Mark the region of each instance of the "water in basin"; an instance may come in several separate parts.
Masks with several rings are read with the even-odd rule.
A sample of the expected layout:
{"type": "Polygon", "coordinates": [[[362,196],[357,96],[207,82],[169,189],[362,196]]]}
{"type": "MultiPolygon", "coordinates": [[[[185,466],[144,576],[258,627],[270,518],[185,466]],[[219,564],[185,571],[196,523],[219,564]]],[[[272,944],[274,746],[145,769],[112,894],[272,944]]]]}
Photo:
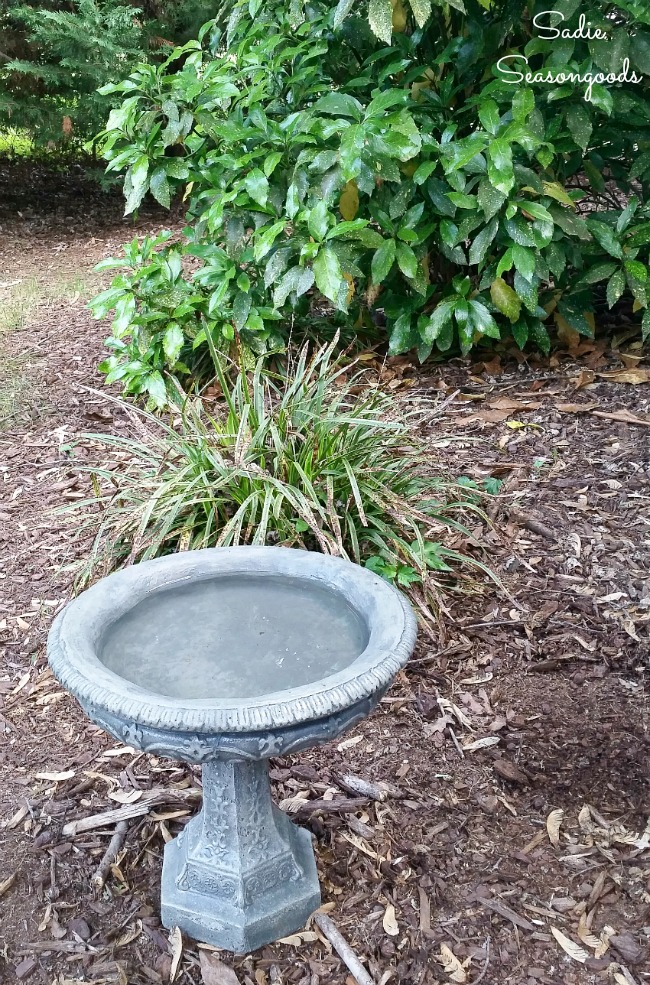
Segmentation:
{"type": "Polygon", "coordinates": [[[99,648],[99,659],[110,671],[152,692],[181,699],[247,699],[316,682],[349,666],[365,649],[369,635],[364,621],[340,594],[309,581],[281,576],[235,575],[199,581],[159,591],[140,602],[109,627],[99,648]]]}

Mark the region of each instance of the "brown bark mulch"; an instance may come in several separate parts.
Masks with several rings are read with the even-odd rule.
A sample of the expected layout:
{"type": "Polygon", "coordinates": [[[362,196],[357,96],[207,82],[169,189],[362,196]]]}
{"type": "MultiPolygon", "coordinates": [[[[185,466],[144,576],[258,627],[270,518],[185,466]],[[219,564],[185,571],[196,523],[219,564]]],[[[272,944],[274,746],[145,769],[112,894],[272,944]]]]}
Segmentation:
{"type": "MultiPolygon", "coordinates": [[[[484,363],[460,360],[419,369],[400,357],[379,366],[386,387],[448,404],[424,429],[434,464],[477,482],[500,479],[499,495],[485,503],[492,526],[476,518],[474,530],[450,534],[450,543],[490,564],[506,590],[477,574],[474,595],[449,596],[443,634],[421,637],[416,654],[373,716],[338,742],[271,764],[276,800],[314,833],[323,894],[333,920],[378,985],[456,983],[495,985],[576,985],[650,982],[650,872],[648,684],[650,599],[650,374],[633,337],[612,344],[586,342],[549,360],[506,352],[484,363]]],[[[14,413],[0,429],[0,981],[47,985],[82,982],[139,985],[171,981],[225,985],[354,985],[354,980],[316,926],[249,956],[215,955],[185,939],[181,951],[158,921],[160,863],[164,845],[194,811],[200,796],[200,771],[118,746],[89,722],[48,673],[43,646],[53,615],[70,596],[74,567],[85,546],[55,509],[87,494],[76,468],[93,447],[73,444],[82,431],[125,431],[129,422],[116,406],[84,388],[103,385],[95,370],[105,329],[92,321],[83,304],[96,286],[90,268],[134,233],[115,196],[104,199],[69,177],[49,178],[41,199],[20,192],[15,170],[0,164],[0,184],[9,190],[0,209],[0,300],[5,311],[26,281],[33,285],[25,320],[0,335],[1,364],[17,366],[26,381],[14,413]],[[125,842],[101,892],[92,892],[91,879],[114,832],[114,825],[73,833],[65,826],[96,813],[140,803],[148,810],[130,821],[125,842]],[[80,288],[59,287],[81,277],[80,288]]],[[[138,232],[163,226],[166,218],[154,213],[139,219],[138,232]]]]}

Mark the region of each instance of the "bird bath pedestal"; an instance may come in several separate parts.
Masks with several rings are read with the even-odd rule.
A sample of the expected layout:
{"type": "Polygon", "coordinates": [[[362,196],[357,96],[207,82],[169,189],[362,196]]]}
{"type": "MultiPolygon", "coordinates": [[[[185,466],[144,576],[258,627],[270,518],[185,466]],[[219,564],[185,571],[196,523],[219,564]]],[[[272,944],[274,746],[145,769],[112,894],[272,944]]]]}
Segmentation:
{"type": "Polygon", "coordinates": [[[243,954],[300,928],[321,902],[310,832],[295,825],[271,800],[267,760],[329,741],[370,713],[412,651],[417,633],[413,613],[404,597],[372,572],[338,558],[285,548],[241,547],[187,552],[138,564],[103,579],[67,606],[53,624],[48,645],[50,666],[60,681],[78,700],[89,717],[119,740],[149,753],[203,765],[203,808],[164,849],[160,914],[165,927],[177,926],[195,939],[243,954]]]}

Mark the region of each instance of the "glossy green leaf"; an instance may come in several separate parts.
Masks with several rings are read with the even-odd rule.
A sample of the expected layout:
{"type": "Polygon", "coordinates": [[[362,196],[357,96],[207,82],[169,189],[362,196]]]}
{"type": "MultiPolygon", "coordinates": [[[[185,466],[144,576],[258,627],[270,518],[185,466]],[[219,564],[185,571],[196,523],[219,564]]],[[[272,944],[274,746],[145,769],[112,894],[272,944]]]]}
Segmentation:
{"type": "Polygon", "coordinates": [[[165,332],[163,338],[163,347],[166,359],[172,367],[178,361],[184,342],[183,332],[179,324],[175,322],[171,322],[165,332]]]}
{"type": "Polygon", "coordinates": [[[498,220],[495,218],[480,230],[480,231],[472,243],[469,252],[469,260],[470,264],[481,264],[491,244],[495,238],[499,227],[498,220]]]}
{"type": "Polygon", "coordinates": [[[397,242],[396,251],[397,262],[400,269],[407,278],[412,279],[416,277],[418,269],[418,261],[413,249],[403,242],[397,242]]]}
{"type": "Polygon", "coordinates": [[[576,144],[586,153],[593,130],[593,127],[590,116],[584,105],[579,104],[575,104],[568,107],[566,113],[566,117],[568,128],[576,144]]]}
{"type": "Polygon", "coordinates": [[[309,234],[318,242],[324,240],[328,232],[330,216],[326,202],[320,201],[314,208],[310,210],[307,221],[309,234]]]}
{"type": "Polygon", "coordinates": [[[331,247],[325,246],[320,249],[313,263],[313,269],[316,285],[322,294],[335,304],[338,300],[341,287],[345,282],[338,257],[331,247]]]}
{"type": "Polygon", "coordinates": [[[603,249],[615,258],[622,259],[623,255],[622,247],[613,229],[602,221],[590,217],[587,221],[588,229],[603,249]]]}
{"type": "Polygon", "coordinates": [[[482,101],[479,107],[479,118],[484,128],[492,135],[496,134],[500,126],[500,115],[498,107],[495,101],[491,99],[487,99],[482,101]]]}
{"type": "Polygon", "coordinates": [[[382,41],[386,44],[390,44],[392,37],[392,9],[391,0],[369,0],[368,15],[371,28],[374,34],[382,41]]]}
{"type": "Polygon", "coordinates": [[[374,253],[371,265],[372,284],[379,285],[384,281],[390,272],[395,261],[397,252],[395,240],[391,239],[385,241],[381,247],[374,253]]]}
{"type": "Polygon", "coordinates": [[[167,174],[165,169],[161,167],[156,169],[151,176],[149,189],[154,198],[165,208],[169,208],[171,199],[169,183],[167,178],[167,174]]]}
{"type": "Polygon", "coordinates": [[[244,183],[246,190],[253,201],[263,207],[267,205],[269,190],[269,183],[265,173],[256,167],[245,176],[244,183]]]}
{"type": "Polygon", "coordinates": [[[438,340],[445,326],[451,322],[456,305],[456,301],[445,301],[440,303],[431,315],[421,331],[422,338],[426,342],[431,343],[438,340]]]}
{"type": "Polygon", "coordinates": [[[391,329],[389,337],[389,353],[392,355],[400,354],[409,350],[413,344],[412,333],[411,314],[404,313],[396,320],[391,329]]]}
{"type": "Polygon", "coordinates": [[[517,270],[525,279],[530,281],[535,271],[535,253],[530,249],[515,243],[512,248],[512,256],[514,264],[517,270]]]}

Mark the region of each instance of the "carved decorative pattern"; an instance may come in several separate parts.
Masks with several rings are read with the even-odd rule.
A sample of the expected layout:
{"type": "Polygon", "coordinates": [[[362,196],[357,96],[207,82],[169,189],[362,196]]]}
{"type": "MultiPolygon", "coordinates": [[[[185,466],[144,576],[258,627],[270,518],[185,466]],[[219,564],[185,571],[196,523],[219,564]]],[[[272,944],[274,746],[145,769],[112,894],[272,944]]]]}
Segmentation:
{"type": "Polygon", "coordinates": [[[258,761],[272,756],[287,755],[331,740],[366,717],[371,712],[388,688],[383,688],[371,696],[338,714],[322,719],[269,733],[257,734],[205,735],[177,733],[143,726],[131,721],[127,722],[91,704],[81,703],[89,717],[117,739],[153,755],[200,764],[219,759],[229,760],[258,761]]]}
{"type": "Polygon", "coordinates": [[[278,865],[276,860],[275,864],[259,868],[251,875],[245,877],[243,889],[244,901],[249,904],[268,893],[279,884],[290,882],[295,882],[301,877],[302,873],[299,867],[293,858],[287,858],[278,865]]]}

